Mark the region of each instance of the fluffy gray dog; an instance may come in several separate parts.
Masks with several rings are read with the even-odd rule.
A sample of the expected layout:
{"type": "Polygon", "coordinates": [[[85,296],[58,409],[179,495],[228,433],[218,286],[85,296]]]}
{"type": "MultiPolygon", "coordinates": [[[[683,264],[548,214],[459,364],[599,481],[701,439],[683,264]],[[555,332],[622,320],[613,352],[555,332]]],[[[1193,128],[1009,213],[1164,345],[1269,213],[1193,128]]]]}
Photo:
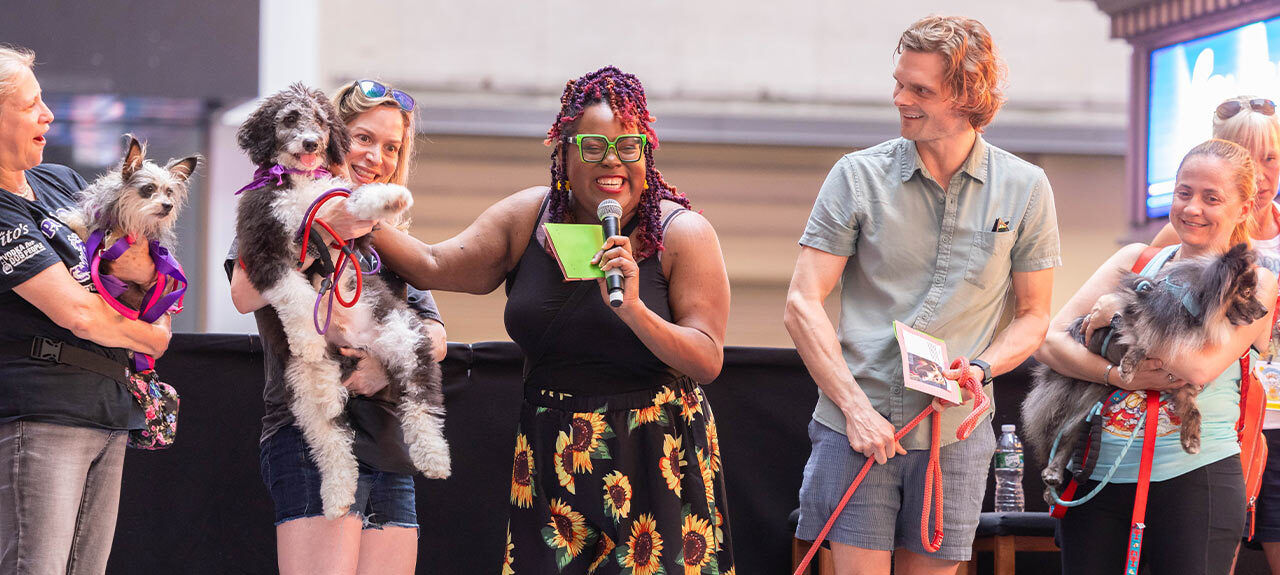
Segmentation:
{"type": "MultiPolygon", "coordinates": [[[[1117,292],[1106,297],[1119,297],[1123,312],[1112,320],[1110,327],[1098,328],[1087,345],[1082,330],[1083,317],[1075,320],[1068,329],[1068,334],[1095,354],[1101,354],[1108,329],[1115,330],[1112,344],[1105,349],[1105,357],[1119,368],[1119,377],[1126,383],[1131,382],[1141,361],[1148,357],[1170,358],[1227,341],[1235,326],[1246,325],[1266,315],[1268,310],[1256,297],[1255,256],[1246,244],[1236,245],[1221,257],[1202,257],[1170,262],[1154,280],[1130,272],[1125,275],[1117,292]]],[[[1040,364],[1033,371],[1033,387],[1021,406],[1025,437],[1038,461],[1047,462],[1041,476],[1046,485],[1060,490],[1088,411],[1118,388],[1066,377],[1040,364]],[[1048,460],[1050,448],[1061,430],[1061,440],[1053,460],[1048,460]]],[[[1188,385],[1174,390],[1174,409],[1181,421],[1180,433],[1182,446],[1189,453],[1199,452],[1201,416],[1195,401],[1198,389],[1188,385]]],[[[1046,489],[1045,500],[1053,503],[1046,489]]]]}
{"type": "MultiPolygon", "coordinates": [[[[284,171],[244,193],[238,207],[237,232],[240,254],[248,279],[277,313],[284,333],[263,333],[273,347],[289,350],[284,379],[293,396],[290,406],[321,475],[321,492],[325,517],[341,517],[354,501],[359,468],[352,450],[353,434],[343,416],[347,397],[338,346],[362,349],[383,366],[397,401],[397,410],[413,464],[429,478],[444,478],[450,474],[449,449],[443,434],[444,412],[440,368],[431,356],[431,340],[422,322],[406,305],[402,286],[390,285],[376,274],[365,277],[361,296],[352,308],[333,306],[332,323],[324,336],[318,333],[314,323],[319,278],[309,277],[297,269],[303,244],[298,234],[311,203],[333,188],[349,188],[351,183],[315,169],[342,165],[351,143],[345,127],[324,93],[297,84],[266,99],[238,130],[238,143],[262,171],[279,165],[284,171]]],[[[401,185],[369,184],[353,190],[345,205],[352,214],[365,220],[394,220],[412,205],[412,194],[401,185]]],[[[347,273],[334,287],[350,299],[355,289],[355,273],[347,273]]],[[[367,246],[367,237],[356,245],[362,252],[367,246]]]]}
{"type": "MultiPolygon", "coordinates": [[[[92,232],[100,230],[107,233],[102,247],[107,248],[119,239],[130,235],[145,245],[152,240],[173,253],[176,249],[175,225],[187,200],[189,179],[202,160],[198,155],[172,160],[162,167],[146,158],[146,146],[131,134],[125,134],[126,152],[120,166],[102,175],[79,194],[77,211],[63,215],[66,224],[83,240],[92,232]]],[[[117,299],[136,310],[142,305],[145,289],[137,284],[127,284],[127,290],[117,299]]],[[[113,262],[105,259],[102,263],[104,273],[110,273],[113,262]]],[[[130,254],[121,258],[136,257],[130,254]]]]}

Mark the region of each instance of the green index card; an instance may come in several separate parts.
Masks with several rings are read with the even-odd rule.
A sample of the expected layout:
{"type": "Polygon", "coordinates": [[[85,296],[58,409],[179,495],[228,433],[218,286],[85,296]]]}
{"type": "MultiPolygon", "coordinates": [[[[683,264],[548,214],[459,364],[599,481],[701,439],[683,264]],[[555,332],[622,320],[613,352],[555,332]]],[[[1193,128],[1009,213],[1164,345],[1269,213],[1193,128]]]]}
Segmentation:
{"type": "Polygon", "coordinates": [[[566,280],[580,280],[598,278],[603,278],[604,274],[597,265],[591,264],[591,260],[600,249],[604,242],[602,226],[595,224],[580,224],[546,223],[543,226],[548,238],[549,243],[566,280]]]}

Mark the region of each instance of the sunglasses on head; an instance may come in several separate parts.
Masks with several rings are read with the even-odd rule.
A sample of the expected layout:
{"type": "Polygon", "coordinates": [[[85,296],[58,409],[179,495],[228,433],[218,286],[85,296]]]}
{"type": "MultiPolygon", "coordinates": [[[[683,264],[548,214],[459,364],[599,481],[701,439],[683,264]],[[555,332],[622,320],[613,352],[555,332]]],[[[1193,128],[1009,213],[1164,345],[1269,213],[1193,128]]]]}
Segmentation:
{"type": "Polygon", "coordinates": [[[406,93],[397,89],[389,89],[383,84],[374,80],[361,80],[356,82],[356,88],[365,96],[371,98],[381,98],[389,96],[406,112],[412,112],[416,104],[414,99],[406,93]]]}
{"type": "Polygon", "coordinates": [[[1276,110],[1276,106],[1275,102],[1269,99],[1261,98],[1255,98],[1246,102],[1239,100],[1229,100],[1224,102],[1217,107],[1216,112],[1217,117],[1222,120],[1226,120],[1235,116],[1245,109],[1246,104],[1252,110],[1268,116],[1274,115],[1276,110]]]}

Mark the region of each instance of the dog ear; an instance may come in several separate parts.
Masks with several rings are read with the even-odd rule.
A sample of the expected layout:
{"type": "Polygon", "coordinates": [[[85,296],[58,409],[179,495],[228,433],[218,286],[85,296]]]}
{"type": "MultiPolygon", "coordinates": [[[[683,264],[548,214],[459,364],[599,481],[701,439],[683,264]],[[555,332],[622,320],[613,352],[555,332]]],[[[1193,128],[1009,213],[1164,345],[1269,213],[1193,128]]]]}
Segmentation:
{"type": "Polygon", "coordinates": [[[1206,317],[1212,317],[1220,306],[1230,306],[1239,299],[1238,292],[1247,288],[1251,289],[1256,287],[1256,276],[1254,272],[1254,254],[1245,243],[1241,243],[1234,246],[1226,253],[1214,259],[1206,266],[1201,274],[1197,285],[1191,286],[1195,299],[1200,305],[1206,317]]]}
{"type": "Polygon", "coordinates": [[[346,155],[350,152],[350,135],[346,125],[334,116],[334,121],[330,123],[329,140],[326,150],[326,154],[329,165],[341,165],[345,160],[346,155]]]}
{"type": "Polygon", "coordinates": [[[178,180],[184,182],[188,180],[202,161],[201,155],[194,155],[178,160],[172,160],[167,164],[166,169],[178,180]]]}
{"type": "Polygon", "coordinates": [[[237,143],[240,148],[247,152],[252,163],[257,166],[265,166],[270,163],[276,146],[275,116],[286,96],[284,92],[280,92],[269,97],[246,119],[237,132],[237,143]]]}
{"type": "Polygon", "coordinates": [[[126,141],[126,153],[121,166],[121,171],[122,179],[127,182],[137,170],[142,167],[145,156],[145,147],[131,134],[125,134],[124,137],[126,141]]]}
{"type": "Polygon", "coordinates": [[[320,107],[329,125],[328,144],[326,148],[326,159],[329,166],[338,166],[342,164],[350,150],[350,133],[331,101],[326,98],[320,98],[322,103],[320,107]]]}

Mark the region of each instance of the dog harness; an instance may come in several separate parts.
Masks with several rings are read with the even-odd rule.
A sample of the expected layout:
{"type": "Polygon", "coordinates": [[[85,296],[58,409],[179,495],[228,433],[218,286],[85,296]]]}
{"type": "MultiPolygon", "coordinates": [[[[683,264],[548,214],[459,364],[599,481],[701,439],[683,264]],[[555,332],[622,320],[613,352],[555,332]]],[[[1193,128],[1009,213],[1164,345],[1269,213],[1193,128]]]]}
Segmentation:
{"type": "MultiPolygon", "coordinates": [[[[156,269],[157,281],[145,294],[142,310],[134,311],[116,299],[127,290],[127,284],[113,276],[99,274],[101,260],[115,261],[129,249],[137,240],[131,235],[118,239],[108,247],[104,247],[106,236],[104,231],[98,230],[91,233],[85,246],[86,253],[91,254],[90,271],[93,284],[103,299],[114,309],[126,318],[153,323],[167,312],[178,313],[182,311],[184,296],[188,283],[181,265],[168,250],[155,241],[148,242],[149,252],[156,269]]],[[[135,370],[142,371],[154,368],[154,359],[145,354],[134,352],[135,370]]]]}
{"type": "MultiPolygon", "coordinates": [[[[943,538],[943,487],[940,460],[941,428],[941,413],[940,400],[936,400],[894,434],[894,440],[899,440],[927,417],[931,417],[932,431],[929,463],[926,470],[924,502],[920,529],[921,541],[926,551],[935,552],[940,548],[943,538]],[[936,517],[932,539],[929,535],[928,525],[931,512],[929,504],[932,499],[934,504],[932,512],[936,517]]],[[[974,400],[973,410],[961,423],[956,432],[957,439],[967,439],[988,409],[990,403],[982,389],[981,383],[968,372],[969,361],[964,357],[959,357],[951,365],[951,369],[961,369],[960,385],[972,393],[974,400]]],[[[836,520],[876,460],[869,457],[849,487],[795,571],[794,575],[805,573],[810,562],[836,520]]]]}

